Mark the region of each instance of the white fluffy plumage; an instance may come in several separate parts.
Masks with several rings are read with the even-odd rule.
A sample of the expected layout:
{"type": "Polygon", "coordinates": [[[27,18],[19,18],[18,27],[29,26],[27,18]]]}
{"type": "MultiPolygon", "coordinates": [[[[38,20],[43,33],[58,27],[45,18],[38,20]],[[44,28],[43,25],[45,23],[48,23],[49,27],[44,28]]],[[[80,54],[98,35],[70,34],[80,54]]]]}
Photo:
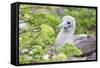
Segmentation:
{"type": "Polygon", "coordinates": [[[73,43],[73,38],[75,30],[76,23],[74,17],[70,16],[64,16],[61,23],[60,23],[58,27],[60,28],[60,31],[57,36],[54,46],[57,47],[58,47],[64,44],[65,43],[73,43]]]}

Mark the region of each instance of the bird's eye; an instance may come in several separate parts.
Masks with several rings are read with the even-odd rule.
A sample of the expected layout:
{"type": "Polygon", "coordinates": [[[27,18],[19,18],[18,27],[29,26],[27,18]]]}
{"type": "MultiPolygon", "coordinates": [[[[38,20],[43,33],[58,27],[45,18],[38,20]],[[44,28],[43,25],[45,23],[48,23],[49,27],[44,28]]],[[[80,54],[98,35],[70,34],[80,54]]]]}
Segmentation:
{"type": "Polygon", "coordinates": [[[67,22],[67,24],[70,24],[70,22],[67,22]]]}

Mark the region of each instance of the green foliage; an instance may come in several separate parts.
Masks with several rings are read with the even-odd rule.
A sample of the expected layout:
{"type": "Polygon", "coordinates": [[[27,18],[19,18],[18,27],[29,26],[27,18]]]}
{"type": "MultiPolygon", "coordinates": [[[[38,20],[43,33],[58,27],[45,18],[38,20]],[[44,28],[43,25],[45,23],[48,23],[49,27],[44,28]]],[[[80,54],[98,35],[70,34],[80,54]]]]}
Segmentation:
{"type": "Polygon", "coordinates": [[[41,27],[40,34],[41,32],[41,38],[45,41],[43,42],[47,45],[50,44],[48,45],[53,45],[55,38],[55,33],[52,27],[51,27],[46,24],[43,24],[39,27],[41,27]],[[52,37],[52,38],[51,39],[51,37],[52,37]]]}
{"type": "Polygon", "coordinates": [[[35,47],[34,45],[31,51],[33,60],[33,62],[40,62],[40,60],[43,61],[40,59],[43,59],[43,56],[45,52],[43,48],[41,48],[43,47],[39,45],[35,45],[35,47]]]}
{"type": "Polygon", "coordinates": [[[55,57],[54,55],[53,61],[66,61],[67,59],[67,58],[66,54],[62,53],[57,54],[55,57]]]}
{"type": "Polygon", "coordinates": [[[20,60],[18,61],[22,64],[26,63],[25,64],[32,62],[30,61],[32,61],[32,57],[27,55],[20,55],[19,58],[20,60]]]}
{"type": "Polygon", "coordinates": [[[19,21],[23,21],[24,22],[19,22],[20,26],[19,24],[19,62],[23,64],[26,63],[34,63],[39,62],[37,63],[44,62],[49,62],[62,61],[66,61],[68,56],[77,56],[81,54],[82,52],[73,45],[71,44],[66,44],[56,50],[60,53],[56,55],[51,59],[44,59],[44,56],[45,54],[46,56],[48,47],[53,45],[55,41],[55,39],[59,31],[58,26],[61,21],[62,16],[69,15],[75,17],[77,27],[76,28],[75,34],[85,33],[86,34],[91,34],[95,35],[96,31],[95,32],[96,24],[96,13],[95,9],[85,8],[79,8],[67,7],[61,8],[63,7],[57,7],[47,6],[43,6],[27,5],[20,5],[19,8],[19,21]],[[28,49],[27,53],[24,53],[23,51],[24,49],[28,49]],[[62,11],[64,12],[61,12],[62,11]],[[60,13],[62,14],[59,14],[60,13]]]}
{"type": "Polygon", "coordinates": [[[95,30],[96,26],[96,14],[95,9],[83,8],[74,8],[73,7],[63,10],[65,11],[65,15],[70,15],[74,17],[75,17],[77,27],[76,28],[76,34],[82,33],[89,34],[94,34],[95,36],[95,32],[96,28],[95,30]]]}
{"type": "Polygon", "coordinates": [[[60,53],[63,53],[68,56],[78,56],[82,54],[82,52],[73,44],[65,44],[63,45],[56,50],[60,53]]]}

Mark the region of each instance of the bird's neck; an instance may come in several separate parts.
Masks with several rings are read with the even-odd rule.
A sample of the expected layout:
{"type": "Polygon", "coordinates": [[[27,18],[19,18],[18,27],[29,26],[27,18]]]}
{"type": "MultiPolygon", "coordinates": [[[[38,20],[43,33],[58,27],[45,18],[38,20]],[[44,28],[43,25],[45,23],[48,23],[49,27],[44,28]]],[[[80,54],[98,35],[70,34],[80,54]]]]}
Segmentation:
{"type": "Polygon", "coordinates": [[[61,33],[66,36],[73,36],[74,34],[74,30],[70,31],[66,31],[63,29],[61,29],[60,33],[61,33]]]}

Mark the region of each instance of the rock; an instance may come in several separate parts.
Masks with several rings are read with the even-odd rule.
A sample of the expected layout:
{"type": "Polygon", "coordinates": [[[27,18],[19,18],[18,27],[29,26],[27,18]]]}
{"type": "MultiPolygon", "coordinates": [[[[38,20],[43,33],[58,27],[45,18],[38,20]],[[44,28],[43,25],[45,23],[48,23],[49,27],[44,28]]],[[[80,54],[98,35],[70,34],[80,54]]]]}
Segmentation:
{"type": "Polygon", "coordinates": [[[87,58],[85,59],[90,60],[96,60],[96,53],[91,54],[93,55],[87,56],[87,58]]]}
{"type": "Polygon", "coordinates": [[[91,52],[96,50],[96,37],[92,36],[91,36],[87,37],[87,38],[83,40],[78,43],[76,43],[77,48],[79,48],[83,53],[84,54],[91,52]]]}
{"type": "Polygon", "coordinates": [[[24,54],[28,52],[29,51],[26,47],[25,49],[21,50],[21,54],[24,54]]]}
{"type": "Polygon", "coordinates": [[[67,61],[75,61],[86,60],[88,58],[86,57],[69,57],[68,56],[67,61]]]}

